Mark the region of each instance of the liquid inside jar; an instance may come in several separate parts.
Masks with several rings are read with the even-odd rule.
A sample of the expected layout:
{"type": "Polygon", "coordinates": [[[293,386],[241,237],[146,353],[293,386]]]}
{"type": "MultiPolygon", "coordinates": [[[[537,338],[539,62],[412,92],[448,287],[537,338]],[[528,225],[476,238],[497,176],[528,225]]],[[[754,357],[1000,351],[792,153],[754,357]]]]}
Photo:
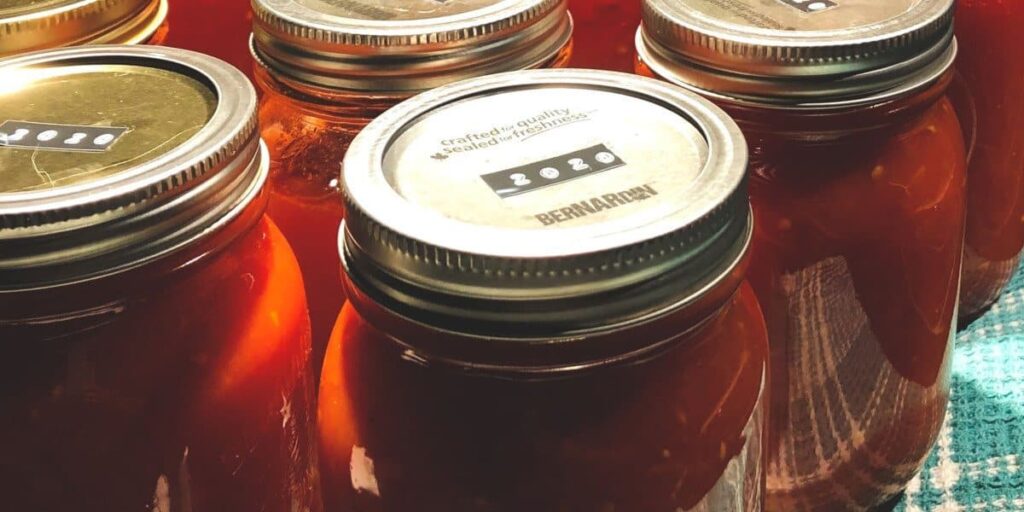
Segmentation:
{"type": "Polygon", "coordinates": [[[1024,242],[1024,126],[1019,122],[1024,116],[1024,101],[1018,93],[1024,83],[1024,60],[995,49],[1004,48],[1011,53],[1018,48],[1016,30],[1024,20],[1024,8],[1012,3],[970,0],[958,3],[956,31],[961,50],[955,67],[963,79],[963,94],[953,96],[961,120],[970,120],[973,134],[969,169],[967,228],[960,310],[961,317],[973,317],[997,299],[1018,267],[1024,242]]]}
{"type": "Polygon", "coordinates": [[[231,64],[244,72],[251,77],[253,66],[249,45],[252,23],[252,13],[249,0],[171,0],[173,4],[168,17],[170,31],[163,44],[195,51],[214,56],[231,64]]]}
{"type": "Polygon", "coordinates": [[[755,23],[732,12],[711,12],[728,23],[729,30],[752,36],[750,41],[735,43],[737,35],[703,26],[696,18],[661,0],[648,0],[651,11],[640,42],[638,73],[668,80],[712,98],[735,118],[750,143],[750,191],[755,219],[750,280],[765,313],[771,351],[771,396],[766,511],[877,510],[901,491],[921,468],[942,427],[949,397],[950,366],[959,284],[967,187],[963,136],[951,102],[946,96],[955,49],[949,35],[950,24],[935,20],[936,32],[918,34],[928,44],[892,56],[894,68],[850,61],[865,68],[864,75],[814,66],[816,52],[846,52],[845,24],[878,19],[914,25],[921,19],[949,20],[953,3],[929,3],[860,12],[841,4],[826,6],[831,15],[804,14],[784,3],[756,11],[769,20],[755,23]],[[696,65],[697,49],[686,45],[693,38],[667,39],[660,28],[676,25],[732,44],[749,44],[748,55],[767,55],[791,35],[758,24],[789,23],[800,37],[821,42],[789,63],[737,62],[712,54],[709,69],[696,65]],[[905,77],[899,63],[916,52],[939,56],[905,77]],[[729,74],[744,68],[751,73],[749,80],[732,80],[729,74]],[[748,25],[770,30],[755,36],[748,25]],[[797,80],[800,73],[814,76],[814,80],[797,80]]]}
{"type": "MultiPolygon", "coordinates": [[[[491,0],[474,4],[454,3],[437,12],[436,5],[403,10],[390,4],[367,10],[346,6],[329,6],[295,0],[292,4],[303,13],[303,21],[295,21],[297,28],[328,14],[338,21],[337,31],[342,35],[352,30],[379,29],[381,38],[397,37],[390,30],[400,31],[384,22],[404,24],[426,34],[444,34],[453,29],[456,19],[470,17],[483,28],[498,21],[492,12],[500,6],[505,14],[532,11],[517,29],[515,39],[505,32],[461,40],[453,35],[453,48],[444,51],[459,55],[457,65],[433,70],[437,49],[396,40],[391,48],[393,55],[385,55],[381,47],[338,47],[328,59],[365,59],[366,75],[381,75],[373,81],[353,71],[328,76],[319,71],[294,69],[291,58],[270,47],[285,36],[267,23],[283,7],[261,2],[256,3],[255,50],[262,63],[255,69],[256,81],[263,93],[259,119],[272,159],[269,212],[292,243],[302,268],[310,304],[316,362],[322,360],[328,337],[344,300],[336,238],[344,213],[338,178],[340,166],[351,141],[367,123],[397,103],[421,91],[464,77],[531,67],[564,67],[572,56],[571,28],[564,4],[559,2],[491,0]],[[408,70],[399,78],[394,77],[395,61],[405,59],[408,70]],[[554,27],[537,32],[534,23],[554,27]],[[496,51],[505,55],[498,60],[491,54],[496,51]],[[416,70],[419,60],[428,62],[416,70]]],[[[303,52],[324,42],[302,40],[288,51],[303,52]]]]}
{"type": "Polygon", "coordinates": [[[754,294],[744,280],[751,224],[745,184],[746,151],[735,125],[711,104],[658,82],[615,73],[550,69],[482,78],[443,87],[400,104],[364,129],[350,147],[342,174],[347,214],[341,238],[348,300],[333,330],[320,383],[318,426],[327,510],[424,510],[731,510],[752,512],[762,509],[768,352],[766,332],[754,294]]]}
{"type": "Polygon", "coordinates": [[[634,42],[637,29],[640,23],[642,2],[638,0],[570,0],[570,8],[574,23],[574,38],[576,47],[572,63],[573,67],[629,72],[633,71],[635,50],[634,42]]]}

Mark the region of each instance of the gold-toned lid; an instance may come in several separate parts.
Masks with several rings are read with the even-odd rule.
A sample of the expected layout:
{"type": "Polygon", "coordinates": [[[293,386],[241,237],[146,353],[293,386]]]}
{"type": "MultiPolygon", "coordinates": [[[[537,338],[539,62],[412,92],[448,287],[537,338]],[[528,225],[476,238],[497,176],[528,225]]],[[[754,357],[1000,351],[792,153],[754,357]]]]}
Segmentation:
{"type": "Polygon", "coordinates": [[[167,17],[168,0],[0,0],[0,57],[41,50],[83,44],[136,44],[148,41],[167,17]]]}
{"type": "Polygon", "coordinates": [[[568,42],[572,32],[572,23],[564,0],[254,0],[253,51],[258,60],[282,79],[328,89],[403,93],[418,92],[463,79],[500,72],[534,68],[551,61],[568,42]]]}
{"type": "Polygon", "coordinates": [[[266,173],[255,122],[256,97],[253,88],[241,72],[212,57],[172,48],[100,45],[39,52],[0,61],[0,155],[0,291],[7,287],[31,286],[84,278],[147,261],[191,241],[243,208],[260,189],[266,173]]]}

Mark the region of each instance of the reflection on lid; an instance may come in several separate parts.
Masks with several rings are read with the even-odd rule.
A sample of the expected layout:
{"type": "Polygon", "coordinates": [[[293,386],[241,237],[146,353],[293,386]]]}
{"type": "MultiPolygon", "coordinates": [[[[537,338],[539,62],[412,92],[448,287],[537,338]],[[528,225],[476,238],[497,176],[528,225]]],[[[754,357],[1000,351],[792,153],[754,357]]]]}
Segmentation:
{"type": "Polygon", "coordinates": [[[22,192],[78,184],[105,178],[159,157],[186,142],[208,122],[216,109],[217,99],[209,87],[188,76],[159,68],[128,65],[77,65],[73,66],[26,68],[5,72],[12,79],[0,86],[0,171],[5,175],[0,184],[0,193],[22,192]]]}

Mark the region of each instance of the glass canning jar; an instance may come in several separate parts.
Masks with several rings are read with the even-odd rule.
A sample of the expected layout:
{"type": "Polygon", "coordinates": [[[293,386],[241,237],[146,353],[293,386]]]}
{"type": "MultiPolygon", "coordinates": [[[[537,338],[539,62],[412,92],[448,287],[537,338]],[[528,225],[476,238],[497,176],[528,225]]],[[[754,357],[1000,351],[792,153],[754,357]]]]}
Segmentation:
{"type": "Polygon", "coordinates": [[[968,199],[966,241],[960,311],[961,317],[974,316],[997,299],[1018,267],[1024,242],[1024,113],[1024,61],[1018,31],[1024,20],[1024,4],[995,0],[963,0],[958,3],[956,18],[956,35],[961,45],[956,67],[962,77],[965,94],[954,97],[961,119],[971,123],[972,133],[968,174],[968,199]]]}
{"type": "Polygon", "coordinates": [[[772,395],[767,508],[773,511],[869,510],[899,493],[921,467],[940,429],[948,402],[951,355],[963,245],[966,185],[964,144],[955,113],[945,94],[957,48],[952,34],[953,1],[939,0],[884,2],[783,1],[771,3],[745,0],[720,4],[647,0],[643,27],[638,42],[640,73],[655,75],[713,99],[736,119],[751,146],[751,198],[756,220],[750,277],[765,312],[772,354],[772,395]]]}
{"type": "Polygon", "coordinates": [[[172,4],[167,22],[171,29],[165,42],[169,46],[184,48],[214,56],[231,64],[251,76],[253,64],[249,48],[249,42],[252,24],[251,0],[169,0],[172,4]]]}
{"type": "Polygon", "coordinates": [[[574,39],[575,43],[571,66],[576,67],[632,72],[634,64],[634,42],[636,31],[641,19],[641,0],[569,0],[569,6],[574,23],[574,39]]]}
{"type": "Polygon", "coordinates": [[[343,302],[339,259],[333,239],[344,215],[339,189],[338,171],[348,145],[363,126],[390,106],[416,93],[464,78],[527,68],[564,66],[570,54],[572,25],[563,0],[480,0],[439,3],[432,0],[328,3],[317,0],[255,1],[253,51],[259,62],[255,80],[263,91],[260,116],[263,135],[269,146],[272,161],[269,212],[294,247],[307,284],[316,359],[321,359],[333,324],[343,302]]]}
{"type": "Polygon", "coordinates": [[[163,44],[168,34],[168,0],[1,0],[0,8],[0,58],[28,52],[85,44],[163,44]]]}
{"type": "Polygon", "coordinates": [[[321,510],[318,467],[314,447],[314,386],[310,366],[309,326],[300,271],[285,238],[265,215],[268,157],[256,131],[256,92],[240,72],[211,57],[166,47],[90,46],[24,55],[0,63],[0,214],[0,411],[0,472],[4,506],[10,510],[108,512],[147,510],[314,512],[321,510]]]}
{"type": "Polygon", "coordinates": [[[341,235],[348,298],[332,336],[321,379],[318,424],[327,509],[402,512],[425,510],[482,511],[721,510],[759,512],[764,478],[762,452],[768,341],[755,296],[744,280],[752,224],[745,183],[747,155],[739,130],[720,110],[700,98],[656,81],[615,73],[569,70],[536,70],[480,78],[437,89],[399,105],[370,125],[351,145],[342,176],[348,212],[341,235]]]}

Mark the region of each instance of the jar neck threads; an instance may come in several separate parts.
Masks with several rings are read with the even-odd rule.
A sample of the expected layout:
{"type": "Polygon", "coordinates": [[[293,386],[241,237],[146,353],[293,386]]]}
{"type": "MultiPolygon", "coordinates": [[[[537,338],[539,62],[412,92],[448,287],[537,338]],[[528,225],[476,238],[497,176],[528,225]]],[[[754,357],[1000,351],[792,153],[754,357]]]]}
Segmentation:
{"type": "Polygon", "coordinates": [[[387,332],[406,360],[418,364],[448,368],[454,371],[503,378],[544,380],[569,376],[611,366],[643,363],[700,334],[713,325],[735,297],[744,279],[748,262],[746,256],[697,302],[667,309],[659,314],[640,321],[595,329],[588,332],[566,333],[521,338],[469,334],[459,331],[464,325],[456,323],[449,329],[416,321],[379,302],[379,298],[367,293],[363,285],[354,281],[350,273],[342,273],[348,302],[370,325],[387,332]]]}

